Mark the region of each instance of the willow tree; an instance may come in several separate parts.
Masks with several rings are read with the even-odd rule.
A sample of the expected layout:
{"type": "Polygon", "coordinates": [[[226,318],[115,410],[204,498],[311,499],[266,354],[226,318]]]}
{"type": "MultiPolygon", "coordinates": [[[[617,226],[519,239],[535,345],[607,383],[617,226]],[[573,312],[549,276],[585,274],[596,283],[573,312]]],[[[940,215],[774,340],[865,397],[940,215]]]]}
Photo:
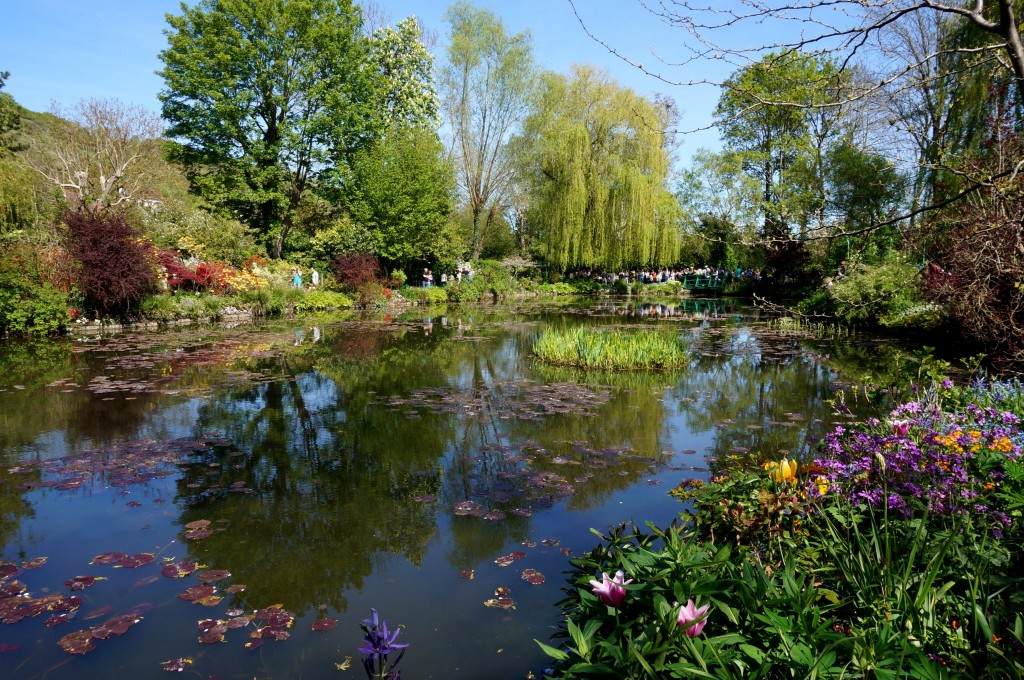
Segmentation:
{"type": "Polygon", "coordinates": [[[543,78],[536,111],[526,120],[525,136],[534,151],[527,166],[534,184],[530,219],[540,227],[547,263],[561,269],[592,267],[615,269],[631,266],[666,265],[678,260],[680,207],[666,186],[671,160],[665,134],[666,110],[612,80],[606,73],[589,66],[574,66],[570,77],[547,73],[543,78]]]}

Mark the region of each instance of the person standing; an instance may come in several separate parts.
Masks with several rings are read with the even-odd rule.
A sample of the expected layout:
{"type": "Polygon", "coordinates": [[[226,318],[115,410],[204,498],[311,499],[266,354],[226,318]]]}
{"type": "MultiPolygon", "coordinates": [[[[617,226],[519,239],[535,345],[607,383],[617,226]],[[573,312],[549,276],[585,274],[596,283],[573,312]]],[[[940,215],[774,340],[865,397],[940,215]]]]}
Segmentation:
{"type": "Polygon", "coordinates": [[[300,270],[296,268],[297,269],[293,269],[293,277],[292,284],[293,282],[293,287],[300,288],[302,287],[303,282],[300,270]]]}
{"type": "Polygon", "coordinates": [[[311,268],[310,277],[312,287],[317,287],[320,282],[320,277],[319,272],[315,268],[311,268]]]}

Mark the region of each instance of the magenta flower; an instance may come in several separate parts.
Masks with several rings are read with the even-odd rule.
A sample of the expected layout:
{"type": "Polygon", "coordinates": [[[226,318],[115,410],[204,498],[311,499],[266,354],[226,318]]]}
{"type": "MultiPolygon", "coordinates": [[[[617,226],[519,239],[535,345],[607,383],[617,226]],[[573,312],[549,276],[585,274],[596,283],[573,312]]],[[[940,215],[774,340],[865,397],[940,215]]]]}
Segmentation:
{"type": "Polygon", "coordinates": [[[690,599],[685,606],[681,606],[678,616],[678,621],[679,625],[685,628],[685,635],[692,637],[696,637],[700,635],[707,621],[706,616],[709,606],[696,607],[692,599],[690,599]]]}
{"type": "Polygon", "coordinates": [[[892,422],[892,428],[895,435],[900,436],[904,436],[909,431],[910,421],[906,420],[898,420],[892,422]]]}
{"type": "Polygon", "coordinates": [[[624,580],[624,572],[620,570],[615,573],[615,578],[610,578],[606,572],[602,572],[602,581],[590,580],[593,592],[607,605],[611,607],[619,607],[625,599],[626,593],[624,586],[633,582],[634,579],[624,580]]]}

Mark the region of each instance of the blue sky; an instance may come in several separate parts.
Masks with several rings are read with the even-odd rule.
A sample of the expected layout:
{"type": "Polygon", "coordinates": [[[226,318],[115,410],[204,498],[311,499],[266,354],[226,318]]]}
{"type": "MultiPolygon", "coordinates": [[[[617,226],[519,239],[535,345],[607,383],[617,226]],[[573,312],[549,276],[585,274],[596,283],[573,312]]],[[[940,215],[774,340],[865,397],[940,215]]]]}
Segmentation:
{"type": "MultiPolygon", "coordinates": [[[[159,112],[157,94],[162,86],[158,53],[165,48],[165,13],[180,13],[178,0],[14,0],[4,11],[4,21],[0,23],[0,69],[11,72],[5,89],[22,105],[37,112],[50,109],[52,101],[67,106],[86,98],[117,99],[159,112]]],[[[474,4],[490,9],[502,18],[508,31],[531,31],[537,61],[543,68],[566,73],[572,63],[592,63],[608,70],[617,81],[649,96],[659,91],[677,99],[683,115],[683,129],[707,126],[719,92],[713,87],[673,87],[644,74],[614,56],[584,33],[568,0],[480,0],[474,4]]],[[[576,7],[592,32],[650,68],[658,63],[654,53],[668,59],[680,57],[681,30],[664,26],[634,0],[577,0],[576,7]]],[[[446,0],[378,0],[377,4],[394,22],[413,13],[438,36],[437,57],[442,59],[447,40],[443,14],[450,3],[446,0]]],[[[716,132],[690,134],[684,139],[681,156],[687,158],[700,146],[718,147],[716,132]]],[[[723,77],[723,73],[665,69],[677,80],[723,77]]]]}

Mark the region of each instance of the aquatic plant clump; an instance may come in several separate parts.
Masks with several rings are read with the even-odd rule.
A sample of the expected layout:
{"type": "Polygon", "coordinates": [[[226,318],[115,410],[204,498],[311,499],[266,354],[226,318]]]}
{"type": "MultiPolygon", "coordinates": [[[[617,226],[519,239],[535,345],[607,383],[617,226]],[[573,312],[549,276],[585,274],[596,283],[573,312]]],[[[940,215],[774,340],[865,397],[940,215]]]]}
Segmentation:
{"type": "Polygon", "coordinates": [[[533,354],[543,362],[559,365],[573,366],[585,369],[612,370],[660,370],[685,367],[689,362],[688,345],[677,335],[658,332],[629,332],[621,330],[594,330],[579,327],[567,330],[545,329],[534,339],[533,354]]]}

